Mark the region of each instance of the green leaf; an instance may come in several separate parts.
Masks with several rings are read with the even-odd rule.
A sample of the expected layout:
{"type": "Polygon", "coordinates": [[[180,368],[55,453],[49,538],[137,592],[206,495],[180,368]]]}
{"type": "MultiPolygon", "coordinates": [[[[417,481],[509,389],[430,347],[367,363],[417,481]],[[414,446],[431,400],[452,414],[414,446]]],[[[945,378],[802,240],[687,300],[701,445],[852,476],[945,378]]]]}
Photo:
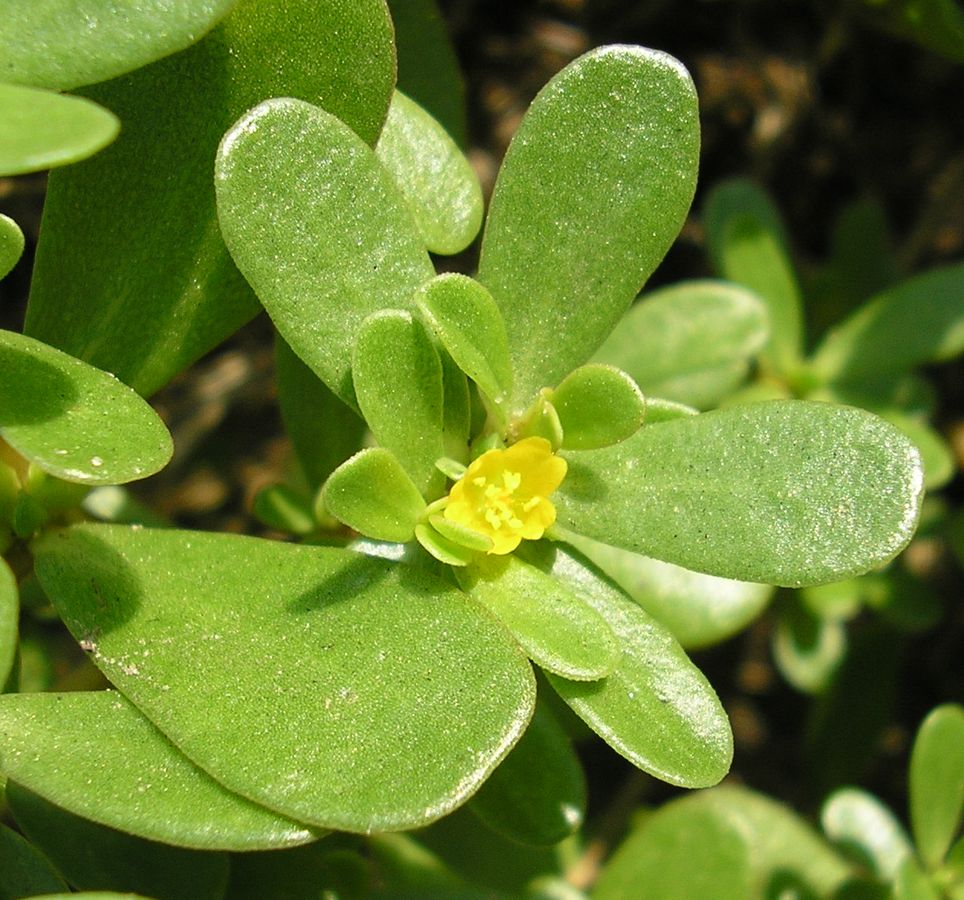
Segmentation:
{"type": "Polygon", "coordinates": [[[698,111],[693,83],[679,62],[666,54],[637,47],[614,46],[595,49],[567,66],[537,96],[513,138],[497,180],[482,245],[478,279],[491,291],[505,317],[515,381],[510,407],[516,413],[523,411],[540,388],[554,385],[590,357],[623,314],[676,237],[693,196],[699,148],[698,111]]]}
{"type": "Polygon", "coordinates": [[[15,221],[0,213],[0,279],[4,278],[13,268],[20,258],[24,250],[25,242],[23,233],[15,221]]]}
{"type": "Polygon", "coordinates": [[[497,403],[502,402],[510,389],[512,380],[505,326],[499,307],[485,288],[476,281],[458,273],[447,273],[436,277],[423,286],[415,297],[418,308],[451,357],[491,400],[497,403]]]}
{"type": "Polygon", "coordinates": [[[604,681],[576,682],[548,674],[552,687],[592,729],[633,764],[660,779],[684,787],[704,787],[717,783],[728,771],[732,757],[732,737],[728,720],[711,686],[664,628],[572,553],[557,547],[550,571],[599,612],[615,633],[623,653],[616,668],[604,681]]]}
{"type": "Polygon", "coordinates": [[[909,771],[910,816],[914,838],[921,857],[931,869],[941,863],[960,827],[964,806],[964,708],[958,704],[947,704],[934,709],[921,725],[914,742],[909,771]]]}
{"type": "Polygon", "coordinates": [[[539,704],[526,732],[507,757],[470,801],[469,808],[491,828],[508,839],[529,845],[551,845],[559,842],[579,828],[585,815],[586,783],[580,763],[567,736],[545,705],[539,704]]]}
{"type": "Polygon", "coordinates": [[[310,489],[315,492],[336,468],[361,448],[365,429],[364,421],[342,401],[297,357],[280,336],[276,336],[275,349],[275,366],[279,404],[285,428],[310,489]]]}
{"type": "Polygon", "coordinates": [[[114,140],[119,131],[119,121],[112,112],[84,98],[62,95],[41,89],[0,83],[0,176],[10,176],[39,171],[76,162],[96,153],[114,140]]]}
{"type": "Polygon", "coordinates": [[[950,359],[964,350],[964,264],[956,264],[927,272],[884,290],[828,334],[814,353],[812,364],[814,371],[824,380],[848,382],[868,376],[904,372],[922,364],[950,359]]]}
{"type": "Polygon", "coordinates": [[[647,294],[629,310],[594,356],[595,360],[617,366],[630,374],[644,393],[701,406],[715,406],[748,371],[748,362],[761,348],[767,339],[768,327],[766,308],[754,294],[739,286],[716,281],[704,280],[679,283],[647,294]],[[734,379],[724,377],[730,370],[735,373],[734,379]]]}
{"type": "Polygon", "coordinates": [[[603,617],[562,579],[556,578],[510,554],[506,556],[480,558],[471,566],[458,572],[459,585],[475,600],[490,610],[512,633],[532,660],[545,670],[576,681],[598,680],[610,674],[619,661],[619,647],[613,632],[603,617]]]}
{"type": "MultiPolygon", "coordinates": [[[[390,101],[394,75],[391,26],[383,0],[244,0],[198,45],[118,79],[84,89],[84,94],[114,111],[123,122],[123,133],[106,154],[50,178],[25,331],[111,372],[147,396],[257,313],[259,305],[230,260],[218,228],[212,170],[221,136],[244,112],[268,97],[295,97],[324,106],[373,144],[390,101]]],[[[306,249],[300,241],[289,252],[306,249]]],[[[264,183],[262,196],[273,189],[264,183]]]]}
{"type": "Polygon", "coordinates": [[[182,900],[185,896],[202,900],[217,900],[222,897],[228,876],[227,854],[186,849],[148,841],[80,818],[48,802],[23,786],[12,781],[7,784],[7,801],[19,827],[53,862],[69,883],[80,890],[100,890],[137,893],[159,900],[182,900]]]}
{"type": "Polygon", "coordinates": [[[416,568],[391,564],[337,548],[299,546],[236,536],[102,526],[81,526],[45,537],[36,547],[35,561],[40,581],[75,637],[97,635],[93,661],[182,752],[229,789],[292,818],[313,825],[360,832],[415,827],[446,814],[474,792],[522,733],[533,708],[534,690],[532,671],[505,630],[458,591],[416,568]]]}
{"type": "Polygon", "coordinates": [[[0,822],[0,898],[15,900],[24,897],[31,897],[48,892],[67,891],[67,886],[52,865],[41,852],[15,831],[0,822]]]}
{"type": "Polygon", "coordinates": [[[444,20],[434,0],[389,0],[388,4],[393,22],[398,60],[398,88],[431,113],[444,127],[460,146],[467,146],[467,131],[464,84],[457,57],[444,20]]]}
{"type": "Polygon", "coordinates": [[[443,374],[439,357],[422,325],[407,312],[399,310],[381,310],[367,317],[359,326],[351,364],[354,389],[359,407],[378,444],[391,451],[407,472],[420,492],[432,500],[440,492],[445,479],[434,463],[446,453],[443,435],[443,374]]]}
{"type": "Polygon", "coordinates": [[[594,449],[617,443],[631,436],[642,424],[645,411],[645,401],[637,385],[630,376],[615,367],[599,364],[588,364],[578,368],[568,375],[549,396],[558,416],[563,432],[563,447],[572,450],[594,449]]]}
{"type": "Polygon", "coordinates": [[[357,453],[332,473],[322,490],[322,501],[326,510],[337,519],[365,536],[391,542],[403,543],[414,539],[415,527],[426,508],[425,502],[414,483],[391,452],[383,448],[367,448],[357,453]]]}
{"type": "Polygon", "coordinates": [[[911,844],[901,824],[891,811],[872,795],[856,788],[844,788],[834,792],[825,802],[821,811],[821,824],[828,837],[859,864],[884,881],[893,881],[904,861],[913,855],[911,844]]]}
{"type": "Polygon", "coordinates": [[[447,458],[460,464],[468,461],[469,449],[469,439],[472,429],[473,398],[478,402],[478,396],[473,397],[465,374],[444,349],[436,345],[442,368],[443,394],[443,441],[447,458]]]}
{"type": "Polygon", "coordinates": [[[105,0],[94,0],[79,7],[73,0],[46,0],[42,4],[30,0],[7,0],[0,26],[0,55],[4,60],[3,81],[63,91],[113,78],[185,48],[198,40],[231,10],[237,0],[149,0],[135,4],[119,4],[105,0]]]}
{"type": "Polygon", "coordinates": [[[311,504],[307,497],[287,485],[279,483],[266,486],[257,492],[252,503],[252,513],[260,522],[275,530],[301,536],[310,534],[318,528],[314,517],[311,504]]]}
{"type": "MultiPolygon", "coordinates": [[[[213,850],[253,850],[291,846],[316,839],[318,834],[227,791],[180,754],[130,703],[114,691],[97,692],[13,694],[0,697],[0,768],[8,778],[71,813],[145,839],[189,848],[213,850]]],[[[152,653],[149,648],[141,651],[141,660],[125,664],[135,674],[152,653]]],[[[89,652],[97,652],[93,638],[84,645],[89,652]]]]}
{"type": "Polygon", "coordinates": [[[910,439],[920,452],[924,471],[924,485],[926,490],[932,491],[944,486],[952,479],[956,471],[956,465],[953,451],[942,435],[928,424],[924,422],[895,410],[872,410],[899,429],[910,439]]]}
{"type": "Polygon", "coordinates": [[[711,897],[715,900],[746,900],[754,895],[749,856],[750,850],[739,828],[715,810],[684,801],[669,804],[644,821],[619,847],[602,871],[593,893],[594,900],[689,900],[699,897],[711,897]]]}
{"type": "Polygon", "coordinates": [[[731,580],[695,572],[667,563],[574,535],[570,541],[650,615],[668,629],[684,648],[691,649],[706,647],[724,640],[740,631],[759,616],[769,601],[773,591],[772,586],[731,580]]]}
{"type": "Polygon", "coordinates": [[[780,605],[775,629],[772,634],[772,652],[778,668],[785,679],[799,691],[812,694],[821,693],[828,685],[846,653],[847,647],[846,629],[839,619],[818,617],[806,606],[793,597],[780,605]]]}
{"type": "Polygon", "coordinates": [[[476,237],[482,224],[484,203],[481,186],[473,168],[440,123],[417,103],[396,90],[375,149],[377,157],[393,176],[409,207],[427,249],[434,253],[452,255],[464,250],[476,237]]]}
{"type": "Polygon", "coordinates": [[[16,578],[7,563],[0,556],[0,692],[7,682],[16,658],[18,641],[19,597],[16,578]]]}
{"type": "Polygon", "coordinates": [[[735,179],[717,186],[708,199],[704,211],[708,249],[716,270],[721,277],[743,286],[758,295],[766,303],[771,335],[762,357],[777,374],[791,374],[800,365],[803,343],[803,315],[801,294],[779,213],[766,193],[752,182],[735,179]]]}
{"type": "Polygon", "coordinates": [[[914,857],[910,857],[904,860],[895,880],[892,896],[895,900],[942,900],[937,889],[922,869],[914,857]]]}
{"type": "Polygon", "coordinates": [[[173,451],[172,440],[162,421],[145,401],[116,378],[32,338],[7,331],[0,331],[0,398],[0,435],[18,452],[47,473],[67,481],[93,485],[124,483],[156,473],[169,461],[173,451]]]}
{"type": "Polygon", "coordinates": [[[796,401],[778,401],[731,408],[642,427],[631,439],[610,448],[566,456],[570,470],[555,498],[559,525],[583,535],[692,569],[731,578],[792,586],[836,580],[867,570],[892,558],[909,541],[918,520],[923,476],[917,451],[901,433],[875,416],[856,409],[796,401]]]}
{"type": "Polygon", "coordinates": [[[364,318],[384,308],[409,308],[414,291],[435,273],[395,184],[366,144],[343,122],[321,109],[297,100],[277,99],[264,102],[244,116],[226,135],[219,150],[215,173],[220,227],[233,257],[291,348],[347,403],[355,405],[350,369],[352,349],[364,318]]]}

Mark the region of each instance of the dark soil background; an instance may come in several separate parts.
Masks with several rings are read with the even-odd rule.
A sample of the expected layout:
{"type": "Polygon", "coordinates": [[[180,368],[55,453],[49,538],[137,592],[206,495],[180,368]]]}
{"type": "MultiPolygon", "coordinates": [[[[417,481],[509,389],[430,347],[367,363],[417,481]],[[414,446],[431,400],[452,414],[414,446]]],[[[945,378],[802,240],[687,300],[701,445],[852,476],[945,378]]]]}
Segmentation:
{"type": "MultiPolygon", "coordinates": [[[[703,144],[700,184],[690,221],[650,284],[710,274],[698,218],[704,197],[721,178],[750,175],[769,189],[785,217],[803,271],[826,258],[833,221],[846,204],[860,197],[876,197],[887,213],[899,267],[906,274],[964,257],[964,66],[879,30],[837,0],[441,0],[466,80],[471,153],[488,191],[512,133],[533,96],[554,73],[585,50],[610,42],[637,43],[667,51],[682,60],[694,77],[701,103],[703,144]]],[[[206,529],[265,533],[250,515],[250,499],[259,488],[284,476],[288,452],[274,398],[270,326],[259,318],[153,398],[174,433],[177,454],[171,467],[139,489],[142,498],[182,526],[206,529]]],[[[770,617],[717,649],[695,655],[728,707],[738,741],[733,777],[813,813],[829,780],[810,763],[806,748],[814,727],[814,701],[787,688],[774,671],[769,655],[770,617]]],[[[903,642],[879,635],[875,622],[856,622],[857,633],[901,667],[892,715],[874,732],[861,760],[832,769],[860,780],[905,816],[905,760],[912,733],[927,710],[946,699],[964,699],[964,631],[960,571],[939,543],[928,562],[946,593],[946,617],[937,631],[903,642]]],[[[635,802],[659,802],[673,791],[643,777],[600,743],[582,748],[590,775],[593,825],[604,835],[615,836],[635,802]]],[[[29,253],[0,288],[0,327],[20,329],[27,294],[32,248],[36,243],[44,180],[35,176],[0,182],[0,206],[27,231],[29,253]]],[[[964,462],[964,380],[959,362],[932,371],[942,404],[939,423],[964,462]]],[[[868,708],[879,698],[874,676],[879,656],[866,673],[868,708]]],[[[954,504],[961,498],[960,477],[943,494],[954,504]]],[[[864,697],[850,698],[857,719],[864,697]]],[[[458,264],[472,269],[471,251],[458,264]]]]}

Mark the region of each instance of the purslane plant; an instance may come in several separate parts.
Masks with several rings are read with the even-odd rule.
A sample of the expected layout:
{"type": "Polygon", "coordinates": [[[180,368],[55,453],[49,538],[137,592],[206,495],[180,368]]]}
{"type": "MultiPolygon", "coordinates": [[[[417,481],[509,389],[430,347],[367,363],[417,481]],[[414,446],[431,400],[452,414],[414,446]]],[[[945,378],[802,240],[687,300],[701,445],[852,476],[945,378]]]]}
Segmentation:
{"type": "MultiPolygon", "coordinates": [[[[3,397],[0,434],[41,468],[56,460],[73,421],[71,395],[96,376],[33,338],[65,348],[148,393],[249,315],[255,294],[278,328],[291,382],[313,385],[297,397],[281,396],[307,474],[326,453],[310,401],[328,392],[363,419],[375,442],[332,469],[319,495],[326,512],[368,538],[354,549],[119,525],[13,526],[18,554],[28,540],[37,579],[71,632],[117,691],[74,695],[13,694],[0,698],[0,762],[26,830],[55,857],[68,827],[55,808],[155,841],[206,850],[268,849],[312,841],[323,828],[367,833],[415,827],[436,820],[475,795],[481,817],[501,807],[504,824],[543,757],[571,765],[565,737],[552,725],[527,728],[535,708],[534,661],[555,693],[633,764],[673,784],[696,788],[717,783],[729,767],[733,744],[725,715],[710,685],[671,636],[566,542],[579,534],[717,575],[793,586],[856,575],[893,557],[913,535],[923,486],[919,453],[896,429],[869,413],[830,404],[784,401],[705,414],[642,394],[632,378],[614,367],[587,363],[672,244],[693,197],[699,142],[695,91],[684,69],[666,54],[627,46],[601,48],[573,62],[543,90],[524,119],[504,161],[486,221],[478,277],[436,275],[428,251],[454,252],[471,242],[481,222],[481,194],[463,157],[430,117],[409,99],[383,89],[382,56],[369,56],[365,98],[344,90],[350,50],[319,61],[329,87],[300,100],[258,75],[272,4],[243,3],[196,47],[90,91],[132,124],[128,139],[52,183],[25,336],[10,335],[0,347],[26,399],[40,395],[28,378],[63,377],[65,401],[42,420],[17,418],[26,400],[3,397]],[[227,81],[208,87],[218,111],[187,149],[169,135],[159,138],[157,170],[141,181],[151,110],[140,102],[149,87],[176,136],[192,114],[183,91],[213,66],[227,81]],[[145,263],[134,284],[118,287],[127,270],[94,253],[126,228],[133,246],[145,246],[163,223],[172,258],[145,263]],[[55,286],[80,266],[91,275],[79,288],[105,315],[81,317],[55,300],[55,286]],[[99,196],[107,183],[129,180],[133,193],[119,212],[99,196]],[[225,42],[250,59],[236,86],[222,51],[225,42]],[[184,154],[187,173],[175,191],[166,191],[171,165],[184,154]],[[216,154],[211,135],[254,103],[222,138],[216,154]]],[[[527,836],[551,843],[579,823],[578,776],[565,776],[527,799],[527,836]]],[[[357,5],[341,35],[391,51],[377,3],[357,5]]],[[[106,468],[107,456],[83,443],[75,438],[92,472],[106,468]]],[[[17,603],[12,577],[2,587],[5,608],[17,603]]],[[[284,14],[313,22],[308,7],[284,14]]],[[[21,477],[14,498],[31,496],[21,477]]]]}

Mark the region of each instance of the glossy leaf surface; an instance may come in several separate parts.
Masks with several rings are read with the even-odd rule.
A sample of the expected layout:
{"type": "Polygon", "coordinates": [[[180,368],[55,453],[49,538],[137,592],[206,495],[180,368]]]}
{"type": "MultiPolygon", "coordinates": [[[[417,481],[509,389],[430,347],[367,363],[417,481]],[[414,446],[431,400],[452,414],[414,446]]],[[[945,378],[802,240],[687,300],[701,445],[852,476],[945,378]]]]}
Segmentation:
{"type": "Polygon", "coordinates": [[[756,293],[766,304],[770,328],[769,340],[763,355],[773,369],[782,375],[791,372],[800,364],[803,342],[803,322],[802,299],[779,213],[763,190],[752,182],[737,179],[718,186],[707,201],[704,216],[709,251],[719,275],[756,293]]]}
{"type": "Polygon", "coordinates": [[[712,688],[671,636],[645,612],[573,554],[557,548],[551,570],[554,576],[564,581],[605,619],[618,638],[622,655],[613,674],[598,682],[577,682],[547,675],[554,689],[591,728],[634,765],[667,782],[686,787],[704,787],[717,783],[728,771],[732,756],[732,737],[728,720],[712,688]]]}
{"type": "Polygon", "coordinates": [[[512,381],[505,324],[498,306],[485,288],[476,281],[458,273],[446,273],[434,278],[422,287],[416,296],[416,302],[427,323],[465,374],[493,401],[501,401],[508,392],[512,381]]]}
{"type": "Polygon", "coordinates": [[[64,95],[36,88],[0,83],[0,176],[10,176],[39,171],[79,161],[99,151],[115,138],[119,129],[118,119],[112,112],[84,98],[64,95]]]}
{"type": "Polygon", "coordinates": [[[64,480],[92,485],[124,483],[153,474],[167,463],[173,451],[172,440],[164,424],[150,406],[132,390],[111,375],[32,338],[12,332],[0,332],[0,435],[22,455],[46,472],[64,480]]]}
{"type": "Polygon", "coordinates": [[[960,828],[964,811],[964,708],[956,704],[947,704],[932,711],[922,724],[915,740],[910,763],[910,807],[911,821],[915,842],[924,861],[930,866],[936,866],[942,860],[960,828]]]}
{"type": "Polygon", "coordinates": [[[372,314],[361,323],[352,356],[352,377],[358,405],[377,443],[392,452],[405,469],[421,493],[431,499],[440,492],[445,477],[435,467],[435,461],[445,455],[443,435],[443,407],[444,391],[441,361],[424,327],[408,311],[384,310],[372,314]]]}
{"type": "Polygon", "coordinates": [[[821,824],[826,835],[847,854],[884,881],[893,881],[905,859],[914,855],[909,839],[894,814],[874,796],[855,788],[844,788],[835,792],[825,802],[820,814],[821,824]]]}
{"type": "Polygon", "coordinates": [[[829,381],[851,381],[864,377],[909,370],[917,365],[949,359],[964,350],[964,264],[957,264],[928,272],[898,284],[882,292],[827,335],[814,354],[813,367],[820,376],[829,381]]]}
{"type": "Polygon", "coordinates": [[[37,548],[37,576],[76,637],[96,635],[95,663],[181,751],[228,788],[295,819],[323,827],[360,831],[413,827],[440,817],[468,798],[520,736],[531,713],[534,688],[531,669],[504,629],[457,591],[421,571],[334,548],[297,546],[226,535],[89,526],[49,535],[37,548]],[[141,655],[144,642],[153,650],[148,660],[141,655]]]}
{"type": "Polygon", "coordinates": [[[241,119],[226,135],[219,151],[216,169],[218,213],[223,235],[233,257],[290,347],[346,402],[354,404],[350,370],[352,349],[362,321],[370,314],[384,308],[410,308],[414,291],[435,273],[399,191],[370,148],[344,123],[318,107],[288,98],[264,102],[241,119]]]}
{"type": "Polygon", "coordinates": [[[620,370],[607,365],[587,364],[571,372],[550,395],[561,425],[563,434],[563,446],[568,449],[583,450],[594,449],[620,442],[635,433],[644,421],[645,403],[642,393],[632,378],[620,370]]]}
{"type": "Polygon", "coordinates": [[[580,763],[567,736],[546,707],[540,703],[524,735],[469,803],[469,808],[491,828],[509,839],[528,845],[553,845],[573,833],[584,820],[586,801],[586,782],[580,763]]]}
{"type": "Polygon", "coordinates": [[[0,55],[4,60],[3,81],[10,83],[65,90],[110,79],[183,49],[199,39],[230,11],[238,0],[151,0],[134,4],[97,0],[80,5],[70,0],[7,0],[0,26],[0,55]]]}
{"type": "Polygon", "coordinates": [[[460,585],[474,599],[491,610],[513,634],[533,661],[544,669],[573,680],[597,680],[611,673],[619,660],[619,646],[611,628],[583,597],[571,590],[564,580],[555,578],[511,554],[507,556],[482,558],[467,570],[458,572],[460,585]]]}
{"type": "Polygon", "coordinates": [[[740,631],[764,610],[772,594],[772,588],[768,585],[726,579],[700,573],[574,535],[572,543],[585,554],[651,616],[667,628],[685,649],[701,648],[721,641],[740,631]]]}
{"type": "MultiPolygon", "coordinates": [[[[645,394],[692,403],[698,398],[700,405],[707,405],[705,379],[715,380],[725,390],[728,382],[719,373],[734,368],[740,378],[745,376],[748,361],[766,342],[769,327],[765,307],[753,293],[739,286],[715,281],[694,281],[666,287],[646,295],[630,309],[597,352],[593,359],[616,366],[630,374],[645,394]]],[[[726,394],[718,393],[719,400],[726,394]]]]}
{"type": "Polygon", "coordinates": [[[411,479],[391,452],[383,448],[366,448],[347,461],[332,474],[323,488],[322,499],[326,510],[337,519],[362,534],[380,540],[402,543],[413,540],[415,527],[425,509],[425,501],[411,479]]]}
{"type": "Polygon", "coordinates": [[[25,897],[30,897],[49,892],[67,891],[67,886],[49,861],[40,851],[14,830],[0,823],[0,898],[15,900],[25,897]]]}
{"type": "MultiPolygon", "coordinates": [[[[15,694],[0,696],[0,768],[6,776],[69,812],[142,838],[195,849],[226,850],[255,850],[289,846],[313,840],[318,834],[227,791],[178,752],[128,701],[114,691],[95,692],[15,694]]],[[[143,661],[150,659],[150,648],[141,651],[143,661]]],[[[136,674],[139,664],[131,662],[127,667],[136,674]]]]}
{"type": "Polygon", "coordinates": [[[394,79],[391,27],[383,0],[244,0],[199,44],[129,75],[85,89],[84,94],[114,111],[123,122],[123,134],[107,153],[50,179],[25,331],[113,373],[146,396],[251,318],[260,307],[225,251],[217,220],[212,173],[218,144],[227,129],[246,111],[268,97],[287,96],[321,104],[373,143],[388,107],[394,79]]]}
{"type": "Polygon", "coordinates": [[[393,175],[407,203],[428,250],[434,253],[450,255],[465,249],[475,238],[481,226],[484,212],[481,186],[473,168],[441,125],[428,112],[407,96],[396,90],[375,149],[377,157],[393,175]]]}
{"type": "Polygon", "coordinates": [[[25,244],[24,235],[17,223],[5,215],[0,214],[0,280],[11,271],[22,255],[25,244]]]}
{"type": "Polygon", "coordinates": [[[668,55],[637,47],[617,46],[596,49],[572,62],[540,92],[518,128],[504,160],[492,199],[481,252],[479,279],[491,292],[505,316],[515,380],[510,407],[517,412],[525,408],[540,388],[554,385],[591,356],[628,307],[677,235],[694,193],[699,142],[696,99],[692,82],[682,65],[668,55]]]}
{"type": "Polygon", "coordinates": [[[776,401],[740,407],[644,426],[632,438],[614,447],[567,456],[570,471],[555,497],[559,525],[581,534],[698,571],[743,580],[794,586],[836,580],[867,570],[893,557],[909,540],[917,523],[923,478],[918,452],[901,433],[880,419],[857,409],[813,403],[776,401]]]}
{"type": "Polygon", "coordinates": [[[0,557],[0,692],[6,683],[15,662],[18,641],[19,597],[17,583],[13,573],[5,561],[0,557]]]}
{"type": "Polygon", "coordinates": [[[198,900],[218,900],[223,894],[228,875],[228,858],[226,854],[185,849],[148,841],[95,823],[66,812],[15,782],[7,785],[7,799],[19,827],[53,862],[69,883],[80,890],[134,892],[158,900],[178,900],[189,896],[198,900]]]}

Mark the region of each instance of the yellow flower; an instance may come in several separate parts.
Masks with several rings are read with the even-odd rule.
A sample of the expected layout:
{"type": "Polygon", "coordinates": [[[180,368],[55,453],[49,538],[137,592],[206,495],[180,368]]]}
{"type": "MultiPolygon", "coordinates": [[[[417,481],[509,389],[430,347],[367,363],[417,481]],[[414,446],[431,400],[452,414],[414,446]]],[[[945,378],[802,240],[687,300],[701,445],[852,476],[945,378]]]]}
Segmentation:
{"type": "Polygon", "coordinates": [[[560,485],[568,469],[565,460],[553,454],[550,442],[540,437],[529,437],[504,450],[496,449],[487,451],[470,464],[462,478],[452,486],[444,512],[444,518],[485,535],[493,541],[493,547],[487,552],[500,555],[512,552],[523,539],[538,540],[556,519],[555,506],[547,499],[560,485]]]}

